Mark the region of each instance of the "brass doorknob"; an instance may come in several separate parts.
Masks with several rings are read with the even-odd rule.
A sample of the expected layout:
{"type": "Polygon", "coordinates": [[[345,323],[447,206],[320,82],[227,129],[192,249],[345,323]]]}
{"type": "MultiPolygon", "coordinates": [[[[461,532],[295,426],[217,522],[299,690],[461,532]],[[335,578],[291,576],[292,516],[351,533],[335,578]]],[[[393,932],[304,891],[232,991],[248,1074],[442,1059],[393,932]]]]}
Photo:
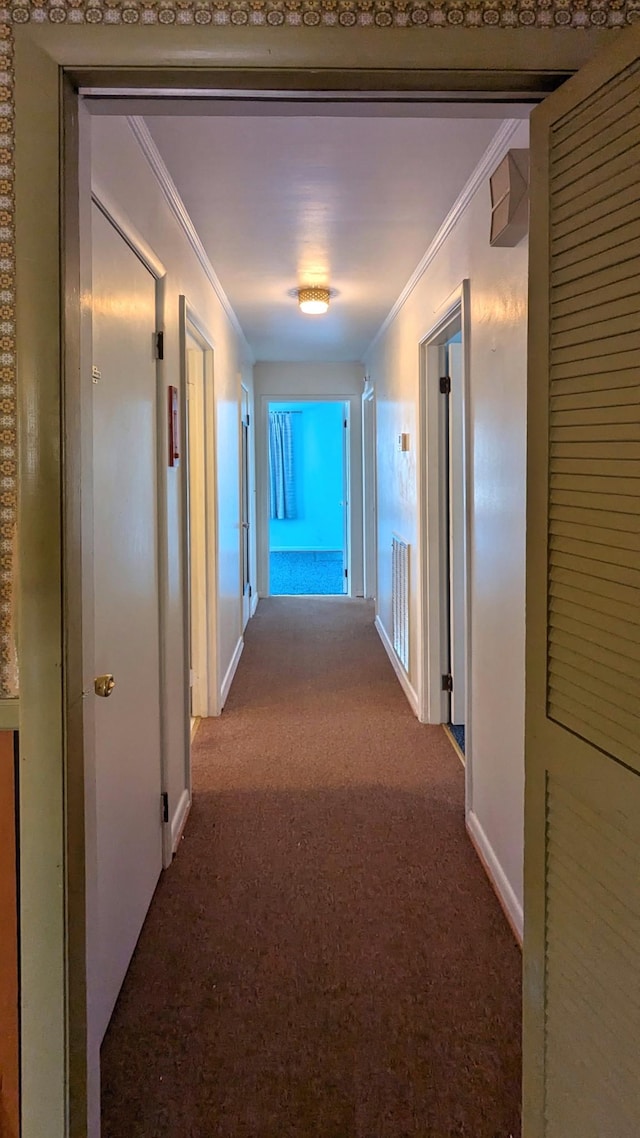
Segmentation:
{"type": "Polygon", "coordinates": [[[115,686],[115,680],[112,674],[107,674],[95,678],[94,685],[95,695],[106,698],[110,696],[115,686]]]}

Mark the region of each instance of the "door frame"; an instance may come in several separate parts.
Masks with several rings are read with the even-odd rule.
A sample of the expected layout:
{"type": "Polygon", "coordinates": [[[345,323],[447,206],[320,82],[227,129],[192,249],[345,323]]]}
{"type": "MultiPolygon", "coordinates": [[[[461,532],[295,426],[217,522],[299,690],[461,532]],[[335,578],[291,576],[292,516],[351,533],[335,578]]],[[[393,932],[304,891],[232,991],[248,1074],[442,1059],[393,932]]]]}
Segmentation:
{"type": "MultiPolygon", "coordinates": [[[[339,403],[345,408],[346,428],[345,461],[343,465],[344,492],[346,496],[344,511],[346,547],[344,553],[346,558],[348,588],[343,595],[355,598],[353,569],[354,529],[356,513],[352,505],[350,471],[354,461],[354,447],[359,451],[359,442],[351,427],[354,403],[360,407],[360,397],[343,393],[336,395],[327,394],[315,395],[302,394],[288,395],[275,395],[261,394],[259,404],[259,430],[256,437],[256,460],[258,579],[260,597],[269,596],[270,579],[269,558],[270,551],[269,532],[269,478],[268,455],[268,419],[269,405],[273,403],[339,403]]],[[[355,458],[361,458],[357,452],[355,458]]]]}
{"type": "MultiPolygon", "coordinates": [[[[206,566],[204,587],[206,592],[206,624],[207,716],[217,716],[221,713],[219,677],[218,610],[219,602],[218,561],[218,513],[216,447],[216,413],[214,393],[215,375],[215,341],[185,295],[179,295],[179,336],[180,340],[182,449],[186,461],[182,482],[182,552],[184,589],[185,707],[186,755],[190,755],[191,736],[190,727],[191,712],[190,685],[191,656],[190,651],[191,627],[190,601],[189,496],[189,454],[187,428],[188,416],[187,400],[188,352],[187,337],[191,336],[203,351],[204,414],[205,530],[206,566]]],[[[187,787],[191,798],[191,761],[187,765],[187,787]]]]}
{"type": "Polygon", "coordinates": [[[367,378],[362,398],[362,441],[363,480],[363,591],[365,599],[377,601],[377,566],[378,550],[377,515],[377,492],[376,401],[375,388],[367,378]]]}
{"type": "Polygon", "coordinates": [[[20,378],[18,393],[19,479],[19,638],[21,647],[19,721],[22,762],[20,771],[22,1040],[21,1045],[23,1103],[27,1101],[22,1138],[78,1138],[97,1132],[88,1111],[86,1040],[85,735],[88,730],[83,700],[86,661],[80,585],[83,579],[83,477],[90,467],[81,422],[82,262],[79,236],[87,168],[79,147],[79,125],[85,113],[76,92],[89,83],[115,92],[160,86],[163,90],[199,86],[240,91],[337,91],[426,93],[432,99],[482,96],[542,99],[611,40],[608,30],[578,28],[573,35],[564,28],[480,29],[449,27],[439,36],[403,28],[381,29],[218,27],[214,38],[208,26],[108,27],[45,22],[14,26],[16,135],[16,280],[17,284],[16,353],[20,378]],[[354,35],[367,68],[353,67],[354,35]],[[198,67],[185,67],[184,59],[198,60],[198,67]]]}
{"type": "Polygon", "coordinates": [[[240,386],[239,419],[240,494],[240,540],[241,544],[240,559],[241,572],[240,589],[241,619],[241,636],[243,636],[248,622],[254,614],[257,603],[257,591],[253,579],[254,515],[255,465],[253,457],[254,451],[252,444],[252,401],[250,389],[241,381],[240,386]],[[248,540],[246,548],[248,564],[247,569],[249,596],[245,602],[244,560],[245,556],[245,539],[243,534],[245,501],[247,514],[248,540]],[[246,398],[246,423],[244,419],[244,406],[246,398]]]}
{"type": "Polygon", "coordinates": [[[419,693],[420,721],[432,724],[446,723],[448,713],[448,699],[441,682],[445,661],[444,639],[448,622],[447,603],[447,522],[444,511],[442,468],[445,444],[444,434],[445,420],[442,396],[439,389],[441,350],[451,333],[453,326],[459,324],[462,336],[463,382],[463,441],[465,524],[465,735],[466,804],[469,812],[472,802],[471,645],[470,560],[471,545],[472,457],[469,405],[470,319],[470,282],[466,278],[446,300],[446,306],[420,343],[418,497],[418,538],[420,571],[419,612],[422,646],[419,656],[419,693]]]}

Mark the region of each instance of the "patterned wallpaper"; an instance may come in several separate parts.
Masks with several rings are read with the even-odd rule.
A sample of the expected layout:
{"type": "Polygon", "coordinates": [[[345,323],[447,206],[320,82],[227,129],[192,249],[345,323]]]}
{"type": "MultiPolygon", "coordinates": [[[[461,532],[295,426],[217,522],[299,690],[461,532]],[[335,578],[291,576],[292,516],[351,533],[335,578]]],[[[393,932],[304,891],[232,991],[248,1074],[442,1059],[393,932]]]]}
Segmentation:
{"type": "Polygon", "coordinates": [[[18,695],[18,676],[14,632],[16,559],[17,435],[16,428],[14,222],[13,40],[12,25],[31,21],[76,24],[124,24],[272,26],[338,26],[347,30],[360,27],[405,27],[418,33],[449,26],[482,27],[621,27],[640,20],[640,0],[28,0],[20,0],[0,9],[0,699],[18,695]]]}
{"type": "Polygon", "coordinates": [[[498,26],[503,27],[619,27],[640,19],[640,0],[32,0],[28,3],[18,1],[0,12],[4,22],[49,21],[59,23],[149,24],[289,26],[392,27],[498,26]]]}
{"type": "Polygon", "coordinates": [[[15,277],[14,218],[13,41],[9,14],[4,12],[0,26],[0,698],[18,695],[18,680],[14,629],[16,557],[17,454],[15,347],[15,277]]]}

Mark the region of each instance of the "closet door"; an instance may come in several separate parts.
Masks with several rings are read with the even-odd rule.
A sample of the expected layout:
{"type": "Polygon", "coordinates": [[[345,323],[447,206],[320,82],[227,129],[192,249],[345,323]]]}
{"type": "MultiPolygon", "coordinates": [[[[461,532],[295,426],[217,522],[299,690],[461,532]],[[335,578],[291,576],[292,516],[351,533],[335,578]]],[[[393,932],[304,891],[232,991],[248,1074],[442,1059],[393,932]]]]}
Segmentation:
{"type": "Polygon", "coordinates": [[[532,115],[532,187],[530,288],[525,896],[525,1027],[524,1138],[635,1138],[640,1132],[640,728],[640,84],[640,34],[635,28],[544,102],[532,115]]]}

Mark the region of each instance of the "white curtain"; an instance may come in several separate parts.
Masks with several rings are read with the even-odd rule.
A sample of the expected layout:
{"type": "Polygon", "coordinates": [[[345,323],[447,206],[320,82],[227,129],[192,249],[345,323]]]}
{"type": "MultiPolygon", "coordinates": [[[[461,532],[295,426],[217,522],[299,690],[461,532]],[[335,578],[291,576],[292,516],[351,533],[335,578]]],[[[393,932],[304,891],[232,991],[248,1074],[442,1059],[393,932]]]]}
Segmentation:
{"type": "Polygon", "coordinates": [[[269,411],[269,463],[270,485],[270,518],[275,519],[288,519],[296,517],[296,509],[293,460],[293,437],[291,413],[269,411]]]}

